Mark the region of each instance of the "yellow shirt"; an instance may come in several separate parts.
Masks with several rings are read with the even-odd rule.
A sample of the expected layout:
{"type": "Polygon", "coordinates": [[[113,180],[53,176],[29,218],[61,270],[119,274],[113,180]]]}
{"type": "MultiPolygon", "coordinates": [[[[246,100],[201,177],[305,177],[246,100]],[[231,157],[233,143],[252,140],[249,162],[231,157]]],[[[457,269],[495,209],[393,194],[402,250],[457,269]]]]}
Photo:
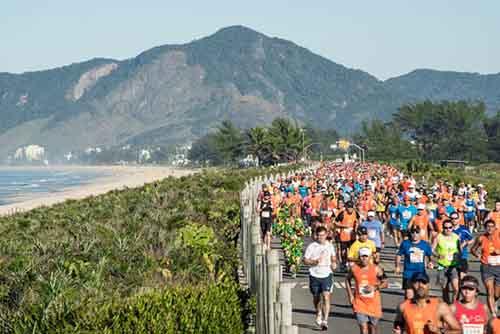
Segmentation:
{"type": "Polygon", "coordinates": [[[359,260],[359,249],[362,248],[369,248],[370,250],[373,255],[376,251],[376,246],[374,241],[368,239],[364,242],[359,241],[361,240],[356,240],[351,246],[348,251],[348,258],[351,259],[359,260]]]}

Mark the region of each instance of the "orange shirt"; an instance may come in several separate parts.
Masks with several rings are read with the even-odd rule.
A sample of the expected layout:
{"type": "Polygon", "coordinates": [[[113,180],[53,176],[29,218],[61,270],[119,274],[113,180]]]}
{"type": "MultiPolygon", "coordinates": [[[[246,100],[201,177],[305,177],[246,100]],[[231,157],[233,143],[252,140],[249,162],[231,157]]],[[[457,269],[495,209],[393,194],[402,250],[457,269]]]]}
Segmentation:
{"type": "Polygon", "coordinates": [[[482,264],[487,264],[491,265],[500,266],[500,255],[491,255],[494,251],[500,249],[500,231],[496,230],[492,236],[491,240],[484,234],[480,236],[481,259],[480,260],[482,264]]]}
{"type": "Polygon", "coordinates": [[[425,307],[421,307],[416,304],[411,300],[406,300],[404,303],[403,317],[405,321],[406,331],[407,334],[431,334],[431,332],[426,329],[425,326],[429,321],[434,325],[439,327],[440,325],[439,320],[437,314],[438,314],[437,310],[439,305],[439,299],[434,297],[430,297],[425,307]]]}
{"type": "Polygon", "coordinates": [[[429,219],[428,214],[424,213],[425,214],[419,215],[418,214],[413,217],[412,225],[415,226],[419,226],[420,228],[420,234],[423,240],[428,240],[428,233],[429,219]]]}
{"type": "Polygon", "coordinates": [[[353,277],[355,281],[355,290],[353,303],[352,303],[354,312],[378,318],[382,318],[382,310],[380,292],[375,290],[368,293],[364,292],[364,287],[368,285],[374,288],[378,282],[377,273],[377,265],[371,264],[363,268],[356,264],[353,264],[352,271],[353,277]]]}
{"type": "Polygon", "coordinates": [[[492,333],[495,334],[500,334],[500,318],[497,317],[496,319],[492,320],[491,327],[492,325],[492,333]]]}
{"type": "Polygon", "coordinates": [[[494,211],[490,212],[490,218],[495,221],[497,230],[500,230],[500,212],[498,211],[494,211]]]}
{"type": "Polygon", "coordinates": [[[347,210],[343,212],[343,219],[341,223],[341,225],[345,228],[341,228],[340,233],[340,241],[344,242],[351,241],[352,239],[352,235],[353,235],[356,222],[356,213],[354,210],[350,215],[347,211],[347,210]]]}

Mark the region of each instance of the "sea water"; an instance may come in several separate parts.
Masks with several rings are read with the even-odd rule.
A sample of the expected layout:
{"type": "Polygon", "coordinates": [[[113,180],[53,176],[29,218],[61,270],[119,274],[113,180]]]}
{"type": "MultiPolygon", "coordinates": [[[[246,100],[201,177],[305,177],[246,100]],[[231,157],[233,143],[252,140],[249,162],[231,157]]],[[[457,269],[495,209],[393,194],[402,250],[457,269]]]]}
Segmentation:
{"type": "Polygon", "coordinates": [[[106,172],[93,171],[87,171],[78,169],[74,170],[53,170],[46,168],[36,168],[32,169],[26,168],[4,168],[0,167],[0,205],[15,203],[24,197],[41,196],[48,193],[54,193],[62,191],[67,188],[71,187],[75,187],[91,183],[95,179],[102,176],[106,176],[106,172]]]}

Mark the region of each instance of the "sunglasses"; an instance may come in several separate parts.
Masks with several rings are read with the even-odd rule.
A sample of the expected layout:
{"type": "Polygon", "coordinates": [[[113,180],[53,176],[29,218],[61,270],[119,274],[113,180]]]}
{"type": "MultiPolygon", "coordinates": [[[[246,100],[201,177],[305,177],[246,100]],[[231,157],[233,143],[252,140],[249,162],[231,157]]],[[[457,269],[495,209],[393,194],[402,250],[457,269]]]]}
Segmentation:
{"type": "Polygon", "coordinates": [[[450,226],[445,226],[447,227],[443,227],[443,229],[448,230],[450,230],[454,227],[450,226]]]}
{"type": "Polygon", "coordinates": [[[411,234],[420,234],[420,231],[418,230],[415,230],[411,231],[411,234]]]}
{"type": "Polygon", "coordinates": [[[416,283],[428,284],[429,282],[425,280],[421,279],[414,281],[416,283]]]}
{"type": "Polygon", "coordinates": [[[467,286],[464,286],[460,288],[463,290],[473,291],[477,289],[476,288],[467,286]]]}

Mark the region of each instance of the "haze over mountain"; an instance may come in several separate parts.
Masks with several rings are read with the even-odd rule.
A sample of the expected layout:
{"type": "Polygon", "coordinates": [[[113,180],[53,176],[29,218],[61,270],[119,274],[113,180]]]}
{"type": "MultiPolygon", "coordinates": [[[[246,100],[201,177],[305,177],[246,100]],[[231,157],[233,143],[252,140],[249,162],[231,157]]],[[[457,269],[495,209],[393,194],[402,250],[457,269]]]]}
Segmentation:
{"type": "Polygon", "coordinates": [[[12,153],[19,147],[37,143],[55,154],[88,147],[145,144],[186,143],[210,131],[224,119],[230,119],[243,128],[267,122],[279,116],[293,118],[301,122],[324,128],[332,127],[344,133],[355,130],[362,120],[375,118],[389,119],[401,104],[425,99],[440,100],[470,99],[484,101],[491,112],[500,108],[500,74],[482,75],[471,73],[445,72],[429,70],[417,70],[403,76],[381,81],[368,73],[342,66],[283,39],[269,37],[242,26],[235,26],[222,29],[210,36],[181,45],[165,45],[148,50],[134,58],[123,60],[97,58],[89,61],[46,71],[18,74],[0,73],[0,159],[12,153]]]}

